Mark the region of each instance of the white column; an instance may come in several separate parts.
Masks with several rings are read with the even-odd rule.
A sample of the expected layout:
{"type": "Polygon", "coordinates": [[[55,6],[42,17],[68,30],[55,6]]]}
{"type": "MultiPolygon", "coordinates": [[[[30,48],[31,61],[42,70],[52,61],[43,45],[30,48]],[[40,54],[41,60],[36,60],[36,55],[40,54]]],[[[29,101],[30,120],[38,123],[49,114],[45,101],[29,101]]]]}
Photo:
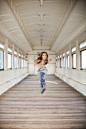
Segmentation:
{"type": "Polygon", "coordinates": [[[78,37],[76,40],[76,69],[79,70],[80,70],[80,53],[79,48],[78,37]]]}
{"type": "Polygon", "coordinates": [[[22,50],[21,52],[21,69],[22,67],[22,50]]]}
{"type": "Polygon", "coordinates": [[[71,44],[69,44],[69,69],[72,69],[72,61],[71,48],[71,44]]]}
{"type": "Polygon", "coordinates": [[[61,65],[60,58],[60,54],[59,56],[59,69],[61,65]]]}
{"type": "Polygon", "coordinates": [[[12,69],[14,69],[14,45],[13,43],[12,50],[12,69]]]}
{"type": "Polygon", "coordinates": [[[19,48],[17,48],[17,70],[19,67],[19,48]]]}
{"type": "Polygon", "coordinates": [[[5,38],[4,51],[4,70],[8,70],[8,40],[9,39],[5,38]]]}
{"type": "Polygon", "coordinates": [[[24,67],[24,53],[23,55],[23,69],[24,67]]]}
{"type": "Polygon", "coordinates": [[[66,48],[65,50],[65,69],[67,69],[67,59],[66,52],[66,48]]]}

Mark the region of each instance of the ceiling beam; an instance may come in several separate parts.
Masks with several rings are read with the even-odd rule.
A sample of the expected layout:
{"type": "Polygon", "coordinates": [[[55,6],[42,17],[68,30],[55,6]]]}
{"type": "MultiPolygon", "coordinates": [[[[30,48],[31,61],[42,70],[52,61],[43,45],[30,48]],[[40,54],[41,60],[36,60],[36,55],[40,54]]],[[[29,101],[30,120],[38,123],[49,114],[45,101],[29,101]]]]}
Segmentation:
{"type": "Polygon", "coordinates": [[[20,29],[24,35],[26,40],[27,40],[28,43],[31,50],[33,50],[32,43],[26,30],[20,17],[18,13],[18,11],[16,11],[15,7],[12,3],[13,0],[11,0],[11,2],[8,0],[4,0],[4,2],[7,6],[10,11],[10,12],[16,21],[20,29]]]}
{"type": "Polygon", "coordinates": [[[56,40],[57,40],[60,33],[63,28],[63,27],[65,24],[71,13],[79,0],[70,0],[68,5],[63,16],[63,18],[62,18],[58,28],[57,29],[57,30],[54,37],[52,42],[51,45],[51,51],[53,47],[56,42],[56,40]]]}

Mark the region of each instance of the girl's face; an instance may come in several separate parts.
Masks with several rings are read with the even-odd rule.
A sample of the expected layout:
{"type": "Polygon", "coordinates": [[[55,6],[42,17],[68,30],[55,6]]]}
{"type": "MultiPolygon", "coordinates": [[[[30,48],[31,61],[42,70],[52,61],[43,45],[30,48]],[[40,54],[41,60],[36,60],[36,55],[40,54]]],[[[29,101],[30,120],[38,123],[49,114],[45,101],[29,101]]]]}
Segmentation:
{"type": "Polygon", "coordinates": [[[42,55],[42,59],[45,60],[47,57],[46,53],[43,53],[42,55]]]}

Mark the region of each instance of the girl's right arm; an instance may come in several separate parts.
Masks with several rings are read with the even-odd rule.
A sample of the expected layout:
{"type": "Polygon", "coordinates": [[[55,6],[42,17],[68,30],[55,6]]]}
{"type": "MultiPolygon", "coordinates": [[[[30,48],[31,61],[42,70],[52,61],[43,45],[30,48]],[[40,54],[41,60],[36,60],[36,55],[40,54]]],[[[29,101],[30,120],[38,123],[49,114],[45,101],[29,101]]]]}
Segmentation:
{"type": "Polygon", "coordinates": [[[38,64],[39,61],[38,60],[34,62],[34,65],[40,65],[43,69],[43,65],[42,64],[38,64]]]}

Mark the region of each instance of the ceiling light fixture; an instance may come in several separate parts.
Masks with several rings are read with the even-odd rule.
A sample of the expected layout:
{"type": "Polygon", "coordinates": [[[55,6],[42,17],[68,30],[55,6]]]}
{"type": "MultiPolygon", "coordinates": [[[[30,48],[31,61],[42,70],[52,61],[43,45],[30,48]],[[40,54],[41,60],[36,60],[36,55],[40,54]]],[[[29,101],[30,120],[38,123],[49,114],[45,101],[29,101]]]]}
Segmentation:
{"type": "Polygon", "coordinates": [[[40,2],[40,6],[43,6],[43,2],[46,0],[39,0],[40,2]]]}
{"type": "Polygon", "coordinates": [[[44,15],[46,14],[42,13],[37,14],[40,16],[41,22],[43,20],[43,16],[46,16],[44,15]]]}

